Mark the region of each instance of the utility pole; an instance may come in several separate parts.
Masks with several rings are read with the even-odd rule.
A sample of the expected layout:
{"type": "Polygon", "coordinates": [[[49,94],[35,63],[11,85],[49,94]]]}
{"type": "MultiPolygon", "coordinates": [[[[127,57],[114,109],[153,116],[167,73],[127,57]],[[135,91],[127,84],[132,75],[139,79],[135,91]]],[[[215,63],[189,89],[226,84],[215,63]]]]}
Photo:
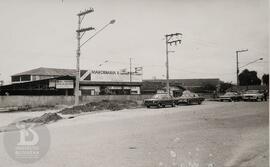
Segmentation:
{"type": "Polygon", "coordinates": [[[247,49],[243,50],[240,50],[236,51],[236,72],[237,86],[239,86],[239,60],[238,56],[240,52],[246,52],[249,50],[247,49]]]}
{"type": "Polygon", "coordinates": [[[180,33],[176,33],[174,34],[169,34],[165,35],[166,45],[166,93],[170,95],[169,84],[169,60],[168,55],[170,51],[168,49],[168,44],[173,45],[171,44],[175,44],[176,47],[177,44],[181,44],[182,39],[181,41],[179,38],[179,37],[183,35],[180,33]]]}
{"type": "Polygon", "coordinates": [[[130,58],[130,67],[129,71],[130,77],[130,82],[132,82],[132,72],[131,74],[132,70],[132,58],[130,58]]]}
{"type": "Polygon", "coordinates": [[[80,72],[80,50],[81,46],[80,41],[82,37],[86,31],[94,30],[94,28],[92,27],[85,28],[81,28],[81,24],[83,19],[84,19],[85,15],[94,11],[94,10],[95,9],[91,8],[77,14],[78,18],[78,29],[76,30],[77,34],[77,52],[76,61],[77,59],[76,68],[76,75],[75,90],[74,95],[75,93],[75,105],[78,105],[79,103],[80,90],[79,90],[80,72]],[[82,36],[81,34],[82,32],[82,36]]]}

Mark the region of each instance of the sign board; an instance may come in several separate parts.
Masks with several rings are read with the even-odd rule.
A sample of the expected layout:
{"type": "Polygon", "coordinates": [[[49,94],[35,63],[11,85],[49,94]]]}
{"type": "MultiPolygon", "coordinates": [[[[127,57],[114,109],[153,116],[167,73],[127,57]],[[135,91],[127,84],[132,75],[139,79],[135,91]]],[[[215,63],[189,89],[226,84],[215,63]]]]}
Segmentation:
{"type": "Polygon", "coordinates": [[[73,89],[74,87],[74,85],[73,80],[56,80],[56,88],[59,89],[73,89]]]}
{"type": "MultiPolygon", "coordinates": [[[[119,71],[115,71],[97,70],[91,70],[87,71],[91,76],[91,81],[115,82],[142,82],[142,73],[138,73],[132,72],[130,77],[130,73],[128,72],[119,71]]],[[[82,77],[81,76],[81,80],[83,80],[86,78],[82,77]]]]}
{"type": "Polygon", "coordinates": [[[106,88],[111,89],[117,89],[121,90],[123,88],[120,86],[109,86],[106,88]]]}

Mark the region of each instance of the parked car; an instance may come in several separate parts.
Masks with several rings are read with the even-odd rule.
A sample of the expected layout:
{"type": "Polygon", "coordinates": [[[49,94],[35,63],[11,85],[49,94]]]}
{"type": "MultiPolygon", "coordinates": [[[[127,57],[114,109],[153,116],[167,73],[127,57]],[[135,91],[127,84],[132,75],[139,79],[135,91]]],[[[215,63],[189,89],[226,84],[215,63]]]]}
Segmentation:
{"type": "Polygon", "coordinates": [[[219,96],[219,101],[230,101],[230,102],[234,101],[238,101],[242,100],[242,97],[240,93],[234,92],[227,92],[223,95],[219,96]]]}
{"type": "Polygon", "coordinates": [[[161,94],[156,94],[150,99],[145,99],[144,101],[144,105],[148,108],[150,108],[152,106],[160,107],[164,107],[168,105],[172,106],[173,108],[175,105],[175,99],[170,95],[163,93],[161,94]]]}
{"type": "Polygon", "coordinates": [[[242,97],[244,101],[263,101],[264,97],[263,91],[262,93],[260,90],[250,90],[246,91],[243,95],[243,97],[242,97]]]}
{"type": "Polygon", "coordinates": [[[182,96],[176,98],[176,104],[179,104],[184,103],[189,105],[190,104],[200,104],[205,100],[204,98],[199,96],[198,94],[191,92],[187,90],[183,91],[183,92],[182,96]]]}

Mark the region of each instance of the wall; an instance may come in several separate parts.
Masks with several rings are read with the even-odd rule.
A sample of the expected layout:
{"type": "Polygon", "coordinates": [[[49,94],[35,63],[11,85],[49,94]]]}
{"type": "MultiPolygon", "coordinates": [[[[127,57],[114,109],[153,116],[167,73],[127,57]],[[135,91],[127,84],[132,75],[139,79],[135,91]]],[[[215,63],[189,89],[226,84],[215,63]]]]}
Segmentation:
{"type": "MultiPolygon", "coordinates": [[[[30,106],[35,107],[40,106],[44,106],[65,105],[73,105],[74,103],[74,96],[0,96],[0,107],[9,107],[30,106]]],[[[103,100],[130,100],[141,101],[146,98],[149,98],[153,95],[107,95],[103,96],[81,96],[80,101],[82,103],[93,102],[97,102],[103,100]]]]}
{"type": "Polygon", "coordinates": [[[205,98],[206,99],[210,99],[214,98],[214,94],[212,93],[197,93],[198,95],[205,98]]]}

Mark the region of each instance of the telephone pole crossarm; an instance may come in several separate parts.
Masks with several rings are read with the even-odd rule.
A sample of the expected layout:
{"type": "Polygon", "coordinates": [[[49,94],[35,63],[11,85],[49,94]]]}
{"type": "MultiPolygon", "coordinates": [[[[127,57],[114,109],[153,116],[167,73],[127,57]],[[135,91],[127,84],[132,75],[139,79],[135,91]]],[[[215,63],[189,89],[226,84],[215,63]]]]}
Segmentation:
{"type": "Polygon", "coordinates": [[[87,27],[89,28],[84,28],[76,30],[76,32],[80,32],[79,33],[88,31],[93,30],[95,30],[95,28],[91,27],[87,27]]]}
{"type": "Polygon", "coordinates": [[[76,15],[78,16],[82,16],[95,11],[94,10],[93,8],[88,8],[90,9],[86,9],[86,10],[81,12],[76,15]]]}

